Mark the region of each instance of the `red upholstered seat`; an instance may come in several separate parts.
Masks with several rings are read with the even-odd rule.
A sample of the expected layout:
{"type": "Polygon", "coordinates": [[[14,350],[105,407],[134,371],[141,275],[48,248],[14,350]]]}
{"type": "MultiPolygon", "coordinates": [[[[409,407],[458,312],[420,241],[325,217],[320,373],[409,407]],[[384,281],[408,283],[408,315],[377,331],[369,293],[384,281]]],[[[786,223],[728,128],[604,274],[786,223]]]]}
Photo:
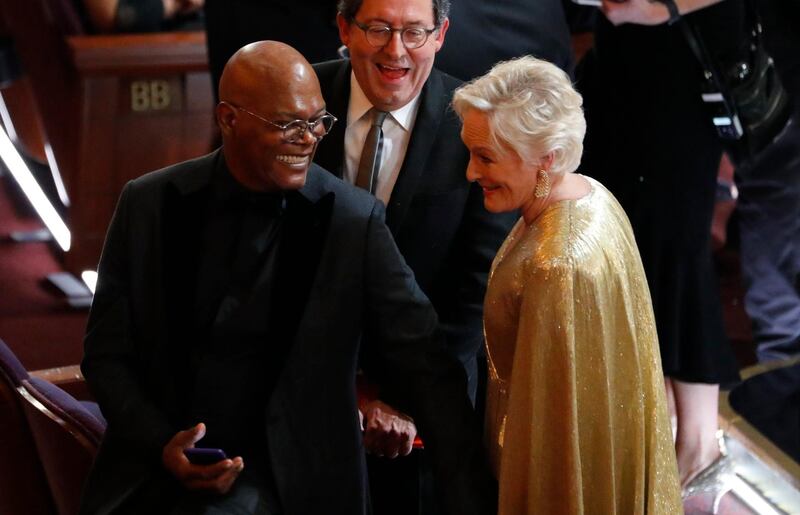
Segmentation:
{"type": "Polygon", "coordinates": [[[105,421],[92,414],[87,407],[53,384],[38,378],[30,378],[22,381],[20,392],[23,398],[23,405],[59,515],[77,514],[83,485],[88,474],[105,429],[105,421]]]}
{"type": "Polygon", "coordinates": [[[4,342],[0,339],[0,514],[22,514],[39,515],[56,513],[50,491],[27,420],[23,411],[18,390],[24,380],[29,379],[25,369],[4,342]]]}

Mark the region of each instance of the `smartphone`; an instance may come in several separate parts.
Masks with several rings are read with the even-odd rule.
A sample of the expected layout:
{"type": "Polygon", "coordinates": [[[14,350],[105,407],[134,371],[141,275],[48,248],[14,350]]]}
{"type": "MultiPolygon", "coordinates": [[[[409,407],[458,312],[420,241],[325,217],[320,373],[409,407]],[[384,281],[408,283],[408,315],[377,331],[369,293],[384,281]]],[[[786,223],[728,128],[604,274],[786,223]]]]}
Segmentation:
{"type": "Polygon", "coordinates": [[[198,448],[190,448],[184,449],[184,453],[187,458],[192,464],[201,465],[211,465],[227,458],[226,454],[222,449],[216,448],[198,448]]]}
{"type": "Polygon", "coordinates": [[[571,0],[576,4],[586,6],[601,7],[602,5],[602,1],[600,0],[571,0]]]}

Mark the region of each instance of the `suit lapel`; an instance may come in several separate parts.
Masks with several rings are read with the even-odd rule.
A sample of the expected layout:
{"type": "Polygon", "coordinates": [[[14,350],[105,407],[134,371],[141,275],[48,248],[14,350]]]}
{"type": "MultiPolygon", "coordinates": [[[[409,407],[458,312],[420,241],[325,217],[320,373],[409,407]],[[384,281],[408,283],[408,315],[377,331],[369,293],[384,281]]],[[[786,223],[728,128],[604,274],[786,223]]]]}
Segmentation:
{"type": "Polygon", "coordinates": [[[325,98],[327,111],[336,116],[338,120],[329,134],[324,138],[323,143],[319,146],[315,160],[339,178],[343,178],[344,151],[345,131],[347,127],[347,120],[350,91],[351,69],[349,61],[342,61],[341,65],[334,75],[333,80],[325,98]]]}
{"type": "Polygon", "coordinates": [[[197,283],[198,258],[200,251],[205,210],[210,198],[211,190],[211,178],[215,166],[221,165],[222,158],[220,151],[207,157],[208,161],[199,168],[178,178],[166,189],[164,203],[164,227],[162,244],[164,269],[164,280],[168,333],[171,340],[170,348],[174,349],[178,358],[184,349],[180,342],[188,342],[189,328],[193,327],[193,313],[197,283]]]}
{"type": "Polygon", "coordinates": [[[449,99],[444,95],[444,87],[436,69],[432,71],[422,90],[419,107],[406,154],[396,183],[389,201],[386,214],[386,223],[392,233],[396,234],[407,212],[412,199],[417,190],[443,116],[443,112],[447,108],[449,99]]]}

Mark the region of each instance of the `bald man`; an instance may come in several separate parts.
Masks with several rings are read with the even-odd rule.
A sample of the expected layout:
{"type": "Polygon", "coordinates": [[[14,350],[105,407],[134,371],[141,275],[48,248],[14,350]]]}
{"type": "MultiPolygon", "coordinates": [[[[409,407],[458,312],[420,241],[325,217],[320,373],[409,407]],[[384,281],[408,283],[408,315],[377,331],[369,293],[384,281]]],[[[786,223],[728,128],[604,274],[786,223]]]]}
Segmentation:
{"type": "Polygon", "coordinates": [[[311,163],[316,146],[335,120],[327,114],[315,73],[293,48],[273,41],[249,44],[234,55],[223,72],[216,114],[224,145],[215,153],[143,176],[125,185],[107,236],[85,342],[84,374],[109,424],[84,495],[82,513],[154,513],[363,514],[368,512],[363,445],[354,385],[359,352],[371,354],[369,373],[400,401],[400,409],[414,417],[441,477],[442,500],[450,514],[493,513],[496,500],[471,413],[463,371],[435,336],[436,315],[402,259],[384,223],[384,208],[374,197],[343,182],[311,163]],[[209,450],[211,463],[199,464],[192,448],[219,448],[227,457],[209,450]],[[362,331],[366,348],[360,349],[362,331]]]}

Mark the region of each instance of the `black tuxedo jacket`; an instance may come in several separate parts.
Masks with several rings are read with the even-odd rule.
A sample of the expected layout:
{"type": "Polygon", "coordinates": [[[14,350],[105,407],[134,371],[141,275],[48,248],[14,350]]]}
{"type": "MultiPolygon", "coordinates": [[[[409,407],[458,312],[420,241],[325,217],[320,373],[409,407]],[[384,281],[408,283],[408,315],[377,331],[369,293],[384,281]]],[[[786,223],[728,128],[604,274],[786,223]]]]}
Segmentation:
{"type": "MultiPolygon", "coordinates": [[[[461,122],[450,107],[453,91],[461,82],[434,69],[423,87],[415,124],[399,176],[386,209],[386,222],[394,237],[400,250],[422,289],[434,305],[449,349],[466,367],[473,396],[476,383],[475,357],[482,345],[482,309],[489,268],[497,250],[516,219],[516,215],[492,215],[484,209],[481,187],[466,180],[468,153],[460,138],[461,122]]],[[[328,111],[341,120],[320,143],[314,161],[341,178],[343,171],[344,141],[350,92],[351,66],[347,59],[315,65],[328,111]]]]}
{"type": "MultiPolygon", "coordinates": [[[[434,337],[437,317],[399,253],[384,222],[383,205],[374,198],[313,165],[304,188],[288,194],[276,282],[279,327],[275,329],[276,344],[290,346],[288,357],[264,412],[270,463],[283,509],[290,514],[331,513],[361,514],[366,512],[364,453],[356,406],[355,380],[362,329],[376,359],[372,365],[381,387],[389,389],[415,419],[438,468],[449,513],[490,513],[494,501],[471,407],[466,396],[463,371],[434,337]]],[[[201,221],[209,197],[213,167],[225,165],[221,151],[140,177],[125,186],[107,235],[99,269],[99,279],[86,334],[83,372],[109,424],[85,492],[83,513],[109,513],[146,481],[164,475],[161,459],[162,448],[184,425],[184,407],[190,397],[187,358],[195,342],[188,336],[191,321],[201,221]]]]}

